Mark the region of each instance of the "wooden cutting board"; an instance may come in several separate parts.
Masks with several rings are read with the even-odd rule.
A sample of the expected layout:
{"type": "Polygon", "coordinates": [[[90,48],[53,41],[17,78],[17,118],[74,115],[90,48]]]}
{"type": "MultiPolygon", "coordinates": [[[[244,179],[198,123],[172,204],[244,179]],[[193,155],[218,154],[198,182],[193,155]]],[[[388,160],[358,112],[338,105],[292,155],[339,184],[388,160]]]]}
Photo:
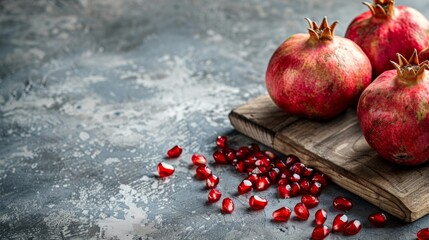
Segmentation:
{"type": "Polygon", "coordinates": [[[350,191],[391,214],[409,223],[429,214],[429,164],[417,167],[406,167],[394,165],[382,159],[367,143],[360,130],[355,112],[352,108],[332,121],[320,122],[303,119],[288,115],[280,110],[272,101],[269,96],[262,96],[232,110],[229,116],[232,125],[240,132],[256,140],[285,154],[294,154],[301,158],[302,162],[307,165],[313,167],[326,174],[336,184],[350,191]]]}

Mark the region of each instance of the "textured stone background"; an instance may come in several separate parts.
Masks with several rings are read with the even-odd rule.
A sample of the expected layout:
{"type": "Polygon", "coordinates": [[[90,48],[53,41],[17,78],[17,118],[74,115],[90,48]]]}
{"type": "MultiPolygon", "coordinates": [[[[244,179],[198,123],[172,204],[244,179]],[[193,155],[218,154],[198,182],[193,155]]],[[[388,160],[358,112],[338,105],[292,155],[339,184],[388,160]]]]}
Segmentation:
{"type": "MultiPolygon", "coordinates": [[[[336,33],[342,36],[353,16],[366,10],[360,1],[324,0],[301,1],[291,0],[216,0],[70,0],[56,1],[2,0],[0,7],[0,239],[274,239],[308,239],[314,223],[293,221],[280,224],[271,222],[271,212],[281,206],[293,207],[299,199],[279,200],[274,188],[260,194],[272,200],[264,211],[252,212],[247,211],[247,196],[235,196],[236,186],[242,177],[226,167],[212,167],[221,178],[220,186],[225,196],[233,196],[237,210],[231,215],[221,215],[218,204],[207,206],[205,185],[193,178],[194,169],[189,166],[191,153],[211,155],[216,135],[228,134],[233,145],[246,145],[253,141],[233,131],[227,117],[230,109],[266,92],[264,84],[264,73],[269,58],[276,47],[291,34],[305,31],[307,25],[304,16],[319,22],[326,14],[332,20],[340,20],[336,33]],[[169,161],[176,166],[176,175],[166,180],[156,178],[156,164],[163,160],[166,150],[176,144],[182,145],[185,151],[179,160],[169,161]]],[[[356,206],[348,217],[362,219],[365,229],[358,235],[347,239],[414,239],[418,229],[429,226],[429,218],[424,218],[410,225],[391,219],[385,229],[372,229],[365,218],[377,208],[331,184],[321,197],[321,206],[330,210],[329,223],[335,215],[330,206],[334,196],[341,195],[352,197],[356,206]]],[[[413,6],[429,17],[429,1],[403,1],[397,2],[413,6]]],[[[340,234],[331,234],[329,239],[342,238],[340,234]]]]}

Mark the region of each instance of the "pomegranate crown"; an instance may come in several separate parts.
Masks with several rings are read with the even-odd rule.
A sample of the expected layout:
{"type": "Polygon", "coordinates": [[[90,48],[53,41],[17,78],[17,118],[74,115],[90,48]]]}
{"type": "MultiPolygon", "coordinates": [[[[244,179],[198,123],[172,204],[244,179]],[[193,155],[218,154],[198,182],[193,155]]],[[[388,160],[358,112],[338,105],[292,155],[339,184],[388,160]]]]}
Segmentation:
{"type": "Polygon", "coordinates": [[[325,16],[320,26],[318,26],[316,22],[311,21],[309,18],[305,18],[309,24],[309,26],[308,31],[310,35],[310,39],[315,40],[332,40],[334,37],[334,31],[338,21],[333,22],[330,26],[328,24],[327,17],[325,16]]]}
{"type": "Polygon", "coordinates": [[[379,18],[388,18],[393,16],[395,5],[395,1],[393,0],[374,0],[373,3],[373,4],[367,2],[363,2],[364,5],[368,6],[373,16],[379,18]]]}
{"type": "Polygon", "coordinates": [[[429,68],[429,61],[427,60],[423,61],[420,64],[418,56],[416,48],[409,60],[405,59],[405,57],[398,53],[397,52],[398,59],[398,63],[391,61],[392,65],[393,64],[397,71],[398,76],[402,79],[409,80],[417,80],[422,79],[424,75],[424,71],[429,68]]]}

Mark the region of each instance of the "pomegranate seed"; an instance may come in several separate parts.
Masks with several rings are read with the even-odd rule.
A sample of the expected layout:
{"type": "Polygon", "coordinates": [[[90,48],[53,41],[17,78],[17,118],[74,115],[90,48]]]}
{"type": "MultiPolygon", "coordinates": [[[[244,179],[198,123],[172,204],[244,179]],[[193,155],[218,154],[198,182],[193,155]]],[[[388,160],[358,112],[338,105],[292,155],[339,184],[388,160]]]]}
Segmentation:
{"type": "Polygon", "coordinates": [[[306,166],[302,163],[298,162],[294,164],[290,167],[290,170],[295,173],[300,175],[300,173],[301,175],[303,171],[305,167],[306,166]]]}
{"type": "Polygon", "coordinates": [[[262,166],[259,166],[255,168],[252,172],[252,173],[261,174],[265,174],[268,170],[266,167],[262,166]]]}
{"type": "Polygon", "coordinates": [[[256,210],[264,209],[268,202],[265,198],[259,197],[258,195],[254,195],[249,198],[249,204],[251,209],[256,210]]]}
{"type": "Polygon", "coordinates": [[[278,188],[278,193],[281,199],[282,198],[290,198],[291,196],[290,192],[291,190],[291,186],[288,184],[284,185],[279,185],[278,188]]]}
{"type": "Polygon", "coordinates": [[[182,152],[182,148],[178,145],[175,146],[169,150],[167,152],[167,158],[176,158],[180,156],[182,152]]]}
{"type": "Polygon", "coordinates": [[[263,153],[271,160],[277,159],[276,158],[276,154],[273,152],[268,150],[263,153]]]}
{"type": "Polygon", "coordinates": [[[212,203],[216,202],[221,198],[222,194],[219,190],[215,189],[213,189],[209,192],[208,196],[208,200],[211,204],[212,203]]]}
{"type": "Polygon", "coordinates": [[[310,194],[317,197],[318,196],[321,194],[322,186],[322,184],[318,182],[315,182],[311,183],[309,191],[310,194]]]}
{"type": "Polygon", "coordinates": [[[220,148],[225,148],[227,144],[227,136],[218,136],[216,140],[216,145],[220,148]]]}
{"type": "Polygon", "coordinates": [[[306,206],[302,203],[297,203],[294,208],[294,211],[297,218],[301,220],[307,220],[309,217],[309,212],[306,206]]]}
{"type": "Polygon", "coordinates": [[[243,194],[248,192],[251,191],[252,187],[252,182],[248,180],[244,180],[238,185],[238,189],[237,189],[239,194],[243,194]]]}
{"type": "Polygon", "coordinates": [[[236,157],[236,155],[235,150],[229,148],[225,148],[224,150],[224,154],[229,162],[232,162],[236,157]]]}
{"type": "Polygon", "coordinates": [[[291,209],[287,207],[283,207],[276,210],[272,213],[272,216],[275,221],[281,222],[285,222],[289,220],[291,215],[291,209]]]}
{"type": "Polygon", "coordinates": [[[320,209],[316,211],[315,216],[315,221],[316,225],[323,225],[325,222],[327,218],[327,211],[324,209],[320,209]]]}
{"type": "Polygon", "coordinates": [[[315,172],[311,180],[315,182],[317,182],[321,183],[323,187],[327,186],[327,179],[325,175],[323,173],[317,172],[316,174],[315,172]]]}
{"type": "Polygon", "coordinates": [[[259,145],[255,143],[253,143],[247,148],[251,148],[254,152],[260,152],[261,151],[259,145]]]}
{"type": "Polygon", "coordinates": [[[229,214],[233,212],[234,210],[234,204],[232,199],[230,198],[226,198],[224,199],[223,200],[222,205],[222,209],[223,213],[229,214]]]}
{"type": "Polygon", "coordinates": [[[216,163],[222,164],[226,164],[227,163],[227,159],[225,155],[222,151],[218,150],[213,153],[213,157],[216,163]]]}
{"type": "Polygon", "coordinates": [[[245,171],[245,165],[243,161],[239,161],[236,165],[235,167],[238,173],[239,172],[241,173],[245,171]]]}
{"type": "Polygon", "coordinates": [[[174,173],[175,169],[172,165],[162,162],[158,164],[157,170],[161,178],[170,176],[174,173]]]}
{"type": "Polygon", "coordinates": [[[196,172],[196,176],[200,179],[205,179],[209,176],[211,175],[212,171],[211,169],[206,166],[199,166],[198,168],[197,166],[196,172]]]}
{"type": "Polygon", "coordinates": [[[419,230],[416,235],[418,240],[429,240],[429,228],[424,228],[420,230],[419,230]]]}
{"type": "Polygon", "coordinates": [[[300,161],[298,157],[294,155],[288,155],[286,159],[285,163],[287,167],[291,167],[294,164],[300,161]]]}
{"type": "Polygon", "coordinates": [[[281,179],[279,179],[278,184],[279,185],[284,185],[288,184],[288,183],[287,179],[283,178],[281,179]]]}
{"type": "Polygon", "coordinates": [[[205,164],[207,164],[207,160],[206,159],[203,155],[199,154],[193,154],[191,158],[192,159],[192,163],[197,166],[207,165],[205,164]]]}
{"type": "Polygon", "coordinates": [[[255,161],[255,166],[263,166],[267,167],[270,166],[270,161],[267,157],[266,159],[264,158],[260,158],[262,159],[257,159],[259,160],[255,161]]]}
{"type": "Polygon", "coordinates": [[[255,186],[257,183],[259,179],[258,175],[257,174],[253,174],[254,173],[250,174],[247,178],[247,180],[248,180],[255,186]]]}
{"type": "Polygon", "coordinates": [[[286,164],[283,162],[285,160],[280,160],[275,162],[275,167],[279,168],[281,171],[286,170],[287,168],[286,164]]]}
{"type": "Polygon", "coordinates": [[[344,214],[337,214],[333,221],[332,227],[332,231],[335,232],[341,232],[343,231],[345,227],[348,222],[348,217],[344,214]]]}
{"type": "Polygon", "coordinates": [[[268,173],[269,180],[272,182],[275,182],[276,181],[278,176],[279,176],[280,171],[279,169],[274,167],[274,168],[271,169],[268,173]]]}
{"type": "Polygon", "coordinates": [[[247,147],[241,147],[237,150],[236,155],[236,156],[238,159],[242,159],[246,158],[248,154],[250,154],[251,151],[252,150],[247,147]]]}
{"type": "Polygon", "coordinates": [[[310,208],[314,208],[315,207],[319,204],[319,200],[318,198],[311,195],[306,194],[308,195],[303,195],[301,198],[301,202],[306,205],[306,207],[310,209],[310,208]]]}
{"type": "Polygon", "coordinates": [[[261,176],[257,181],[256,186],[256,190],[261,191],[263,191],[269,188],[270,186],[270,182],[268,178],[269,177],[264,176],[261,176]]]}
{"type": "Polygon", "coordinates": [[[356,220],[351,220],[344,228],[344,234],[349,235],[355,235],[361,230],[362,226],[360,222],[361,221],[354,219],[356,220]]]}
{"type": "Polygon", "coordinates": [[[255,164],[257,160],[258,159],[254,156],[248,156],[244,161],[244,162],[246,165],[247,166],[251,167],[255,166],[255,164]]]}
{"type": "Polygon", "coordinates": [[[310,185],[311,187],[309,180],[307,179],[301,179],[299,182],[299,184],[301,189],[301,193],[308,193],[310,189],[310,185]]]}
{"type": "Polygon", "coordinates": [[[387,221],[387,219],[384,213],[380,212],[379,212],[371,214],[368,218],[369,222],[371,222],[374,226],[379,227],[384,227],[386,225],[387,221]]]}
{"type": "Polygon", "coordinates": [[[320,225],[315,227],[312,233],[312,239],[317,240],[321,240],[327,237],[330,233],[330,231],[328,227],[323,225],[320,225]]]}
{"type": "Polygon", "coordinates": [[[206,185],[207,189],[211,189],[216,187],[217,186],[219,182],[219,178],[216,176],[212,174],[208,176],[206,180],[206,185]]]}
{"type": "Polygon", "coordinates": [[[333,202],[333,207],[338,210],[342,211],[346,211],[350,210],[353,206],[352,201],[348,198],[340,196],[338,197],[336,197],[333,202]]]}
{"type": "Polygon", "coordinates": [[[302,172],[302,177],[310,178],[313,174],[314,173],[314,169],[313,168],[305,167],[302,172]]]}
{"type": "Polygon", "coordinates": [[[300,190],[300,186],[297,182],[293,182],[289,185],[291,186],[290,196],[293,197],[298,196],[300,194],[301,188],[300,190]]]}
{"type": "Polygon", "coordinates": [[[301,179],[300,175],[299,175],[296,173],[291,172],[289,173],[288,173],[286,177],[289,182],[297,182],[301,179]]]}

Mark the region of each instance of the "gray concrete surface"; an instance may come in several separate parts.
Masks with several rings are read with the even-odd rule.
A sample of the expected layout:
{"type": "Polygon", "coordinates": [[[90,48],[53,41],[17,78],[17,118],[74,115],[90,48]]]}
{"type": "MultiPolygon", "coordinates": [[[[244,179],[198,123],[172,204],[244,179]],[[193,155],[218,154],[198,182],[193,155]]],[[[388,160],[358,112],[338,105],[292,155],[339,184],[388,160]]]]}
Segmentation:
{"type": "MultiPolygon", "coordinates": [[[[221,178],[219,186],[225,195],[235,198],[236,210],[232,215],[221,215],[218,204],[207,205],[204,184],[193,179],[194,169],[189,166],[191,153],[212,154],[216,135],[228,134],[233,145],[246,145],[252,141],[233,130],[227,118],[230,109],[266,92],[264,84],[264,73],[269,58],[276,47],[291,34],[305,31],[307,24],[303,17],[309,17],[319,22],[326,14],[330,20],[340,20],[337,35],[343,35],[352,17],[366,10],[360,1],[320,0],[269,0],[265,1],[249,0],[84,0],[56,1],[2,0],[0,6],[0,239],[309,239],[313,225],[312,221],[300,222],[293,219],[286,223],[272,223],[271,212],[282,206],[293,207],[299,199],[278,200],[275,188],[260,194],[271,201],[264,211],[252,212],[247,210],[248,195],[235,196],[236,187],[242,177],[226,167],[212,167],[221,178]],[[168,161],[177,168],[174,176],[166,180],[156,178],[156,164],[164,159],[165,152],[176,143],[182,145],[185,151],[179,159],[168,161]]],[[[328,226],[336,213],[330,205],[334,196],[343,195],[353,198],[355,206],[348,217],[361,219],[365,227],[359,235],[346,239],[413,239],[420,228],[429,227],[428,216],[410,225],[389,217],[389,224],[383,229],[371,228],[366,220],[367,215],[379,209],[331,183],[323,193],[320,206],[329,209],[328,226]]],[[[429,1],[404,1],[398,3],[412,5],[429,17],[429,1]]],[[[331,234],[328,239],[344,238],[339,234],[331,234]]]]}

